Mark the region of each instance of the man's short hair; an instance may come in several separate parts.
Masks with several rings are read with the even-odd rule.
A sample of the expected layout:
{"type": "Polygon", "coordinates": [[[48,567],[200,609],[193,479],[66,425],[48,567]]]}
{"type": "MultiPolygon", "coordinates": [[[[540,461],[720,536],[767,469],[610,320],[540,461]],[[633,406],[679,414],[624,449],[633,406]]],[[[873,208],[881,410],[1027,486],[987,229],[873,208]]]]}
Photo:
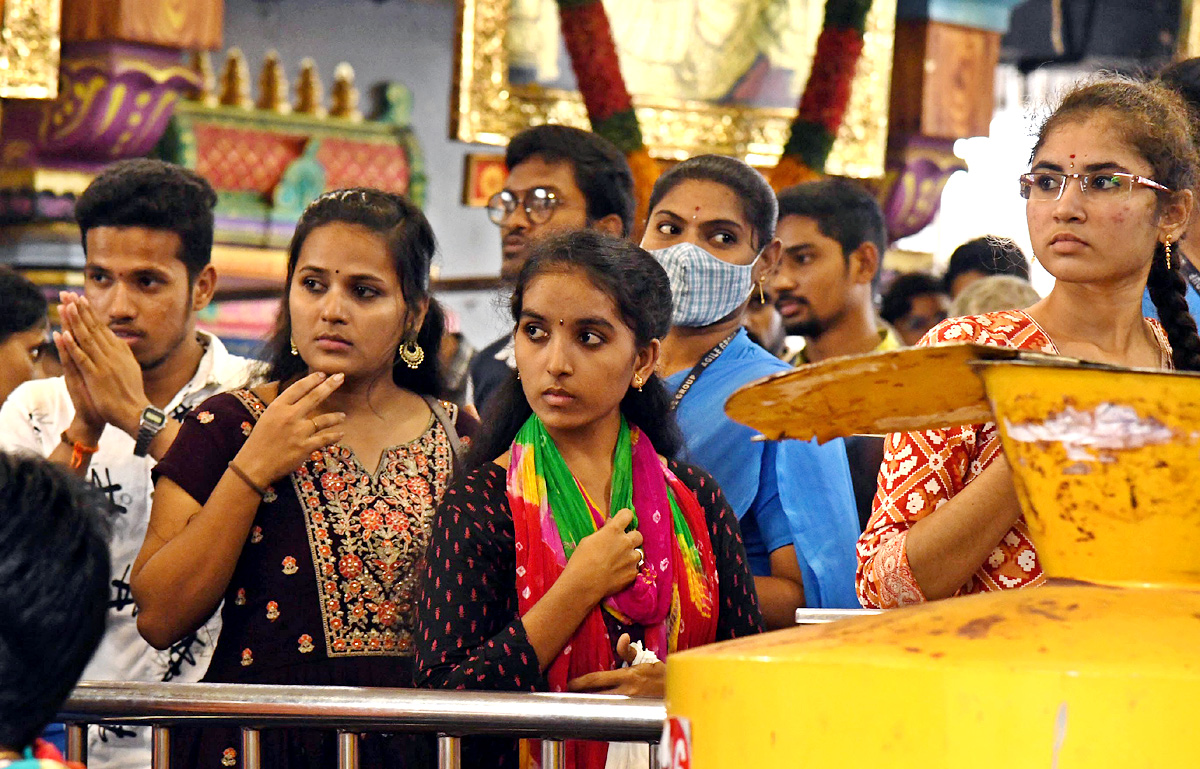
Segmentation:
{"type": "Polygon", "coordinates": [[[39,457],[20,457],[0,452],[0,573],[0,733],[0,746],[19,751],[30,745],[55,715],[83,672],[104,632],[111,574],[107,499],[93,486],[39,457]]]}
{"type": "Polygon", "coordinates": [[[946,291],[950,290],[954,281],[959,275],[970,272],[978,272],[984,275],[1007,275],[1020,278],[1028,281],[1030,276],[1028,261],[1019,246],[1012,239],[994,236],[985,236],[962,243],[952,254],[944,277],[946,291]]]}
{"type": "Polygon", "coordinates": [[[214,226],[214,209],[218,196],[203,177],[183,167],[153,159],[134,159],[118,162],[108,167],[88,186],[76,202],[75,214],[86,254],[88,230],[98,227],[137,227],[175,232],[183,243],[178,257],[185,265],[190,279],[194,279],[211,261],[214,226]]]}
{"type": "MultiPolygon", "coordinates": [[[[823,235],[839,243],[848,264],[849,255],[865,242],[875,243],[881,263],[887,247],[887,232],[884,216],[876,198],[861,185],[848,179],[830,178],[792,186],[779,193],[779,217],[781,221],[787,216],[796,215],[812,218],[823,235]]],[[[881,268],[876,270],[876,281],[881,273],[881,268]]]]}
{"type": "Polygon", "coordinates": [[[926,273],[906,273],[895,278],[881,299],[880,316],[887,322],[894,325],[902,318],[911,312],[914,298],[925,295],[946,295],[942,280],[926,273]]]}
{"type": "Polygon", "coordinates": [[[628,236],[633,227],[635,204],[632,171],[623,153],[609,141],[594,133],[571,127],[558,125],[539,125],[522,131],[511,139],[506,150],[505,163],[510,170],[526,160],[536,157],[548,163],[566,162],[571,165],[576,183],[585,198],[588,222],[594,222],[613,214],[619,215],[622,225],[622,235],[628,236]]]}

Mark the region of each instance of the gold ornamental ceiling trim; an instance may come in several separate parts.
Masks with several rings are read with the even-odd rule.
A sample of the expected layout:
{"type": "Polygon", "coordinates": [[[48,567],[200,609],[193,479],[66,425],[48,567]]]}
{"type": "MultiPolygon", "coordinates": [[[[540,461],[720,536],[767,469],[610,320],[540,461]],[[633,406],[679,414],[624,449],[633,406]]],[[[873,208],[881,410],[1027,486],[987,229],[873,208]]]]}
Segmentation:
{"type": "MultiPolygon", "coordinates": [[[[459,0],[459,44],[451,120],[451,137],[465,142],[505,145],[511,136],[532,124],[555,123],[591,128],[579,92],[510,84],[507,37],[511,0],[459,0]]],[[[781,154],[797,110],[744,107],[634,95],[634,103],[646,146],[656,158],[680,159],[708,152],[736,156],[758,165],[773,165],[781,154]]],[[[883,175],[888,128],[887,119],[895,27],[895,2],[874,2],[867,19],[863,55],[860,59],[846,116],[826,165],[827,174],[864,178],[883,175]]]]}
{"type": "Polygon", "coordinates": [[[50,99],[58,96],[58,72],[61,48],[61,0],[2,0],[3,14],[0,18],[0,98],[50,99]]]}

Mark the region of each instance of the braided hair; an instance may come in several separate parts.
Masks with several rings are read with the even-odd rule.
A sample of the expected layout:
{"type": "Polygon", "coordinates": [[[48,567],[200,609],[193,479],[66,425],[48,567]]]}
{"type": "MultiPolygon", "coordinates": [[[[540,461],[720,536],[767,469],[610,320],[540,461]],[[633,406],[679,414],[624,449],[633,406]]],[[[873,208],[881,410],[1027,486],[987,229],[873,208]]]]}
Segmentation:
{"type": "MultiPolygon", "coordinates": [[[[1155,180],[1174,191],[1195,189],[1200,171],[1200,157],[1193,139],[1189,109],[1177,93],[1160,83],[1139,81],[1123,77],[1108,76],[1075,86],[1042,125],[1033,152],[1034,157],[1052,131],[1063,125],[1082,121],[1099,112],[1120,129],[1122,139],[1151,165],[1155,180]]],[[[1186,282],[1177,270],[1178,255],[1168,267],[1165,246],[1160,242],[1155,249],[1146,285],[1173,350],[1173,365],[1177,371],[1200,371],[1200,337],[1186,302],[1186,282]]],[[[1160,211],[1165,206],[1172,193],[1159,192],[1160,211]]]]}

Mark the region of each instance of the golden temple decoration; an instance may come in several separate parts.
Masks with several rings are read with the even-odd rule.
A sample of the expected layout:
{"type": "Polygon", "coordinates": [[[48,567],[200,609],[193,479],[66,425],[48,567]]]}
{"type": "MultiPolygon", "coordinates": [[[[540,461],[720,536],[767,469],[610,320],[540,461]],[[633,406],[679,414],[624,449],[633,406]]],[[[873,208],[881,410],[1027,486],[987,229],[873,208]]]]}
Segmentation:
{"type": "Polygon", "coordinates": [[[286,114],[291,111],[291,107],[287,100],[288,85],[285,73],[278,52],[270,49],[266,54],[259,78],[259,93],[256,107],[261,110],[267,110],[282,114],[286,114]]]}
{"type": "Polygon", "coordinates": [[[211,56],[208,51],[197,51],[192,54],[190,68],[197,76],[200,83],[198,87],[193,93],[192,99],[208,106],[217,106],[218,102],[216,90],[216,79],[212,65],[211,56]]]}
{"type": "MultiPolygon", "coordinates": [[[[508,39],[513,0],[460,0],[460,36],[451,113],[452,136],[460,141],[504,145],[513,134],[530,125],[551,122],[589,128],[585,107],[578,92],[511,83],[508,39]]],[[[646,145],[657,158],[680,158],[710,152],[740,156],[760,165],[775,165],[786,140],[796,108],[765,108],[720,104],[710,101],[634,95],[633,100],[646,145]]],[[[895,3],[874,3],[867,20],[864,51],[853,85],[853,97],[826,167],[827,174],[874,178],[883,174],[888,125],[887,120],[895,22],[895,3]]]]}
{"type": "Polygon", "coordinates": [[[340,62],[335,69],[333,85],[331,89],[331,97],[330,116],[342,118],[354,121],[360,121],[364,118],[358,108],[359,98],[359,93],[355,85],[355,73],[352,66],[346,62],[340,62]]]}
{"type": "Polygon", "coordinates": [[[61,22],[61,0],[4,0],[0,5],[4,9],[0,26],[0,98],[45,99],[55,98],[58,93],[58,74],[61,46],[60,28],[61,22]]]}
{"type": "Polygon", "coordinates": [[[235,47],[230,49],[227,54],[220,78],[219,104],[226,106],[233,106],[248,109],[254,106],[250,94],[249,72],[245,58],[241,50],[235,47]]]}
{"type": "Polygon", "coordinates": [[[318,116],[325,116],[326,110],[322,103],[323,99],[323,88],[315,61],[311,58],[304,58],[301,63],[301,67],[296,86],[294,109],[296,113],[318,116]]]}
{"type": "Polygon", "coordinates": [[[1200,56],[1200,0],[1184,0],[1181,4],[1179,32],[1176,43],[1176,59],[1180,60],[1200,56]]]}

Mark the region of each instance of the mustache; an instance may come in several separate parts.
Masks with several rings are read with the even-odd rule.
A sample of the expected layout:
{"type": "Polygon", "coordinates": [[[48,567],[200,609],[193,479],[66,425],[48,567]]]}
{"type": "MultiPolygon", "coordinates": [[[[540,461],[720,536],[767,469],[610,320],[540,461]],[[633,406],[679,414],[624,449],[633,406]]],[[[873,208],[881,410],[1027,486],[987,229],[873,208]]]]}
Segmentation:
{"type": "Polygon", "coordinates": [[[811,303],[804,297],[795,295],[789,292],[777,292],[774,301],[777,304],[786,301],[790,301],[807,306],[811,303]]]}

